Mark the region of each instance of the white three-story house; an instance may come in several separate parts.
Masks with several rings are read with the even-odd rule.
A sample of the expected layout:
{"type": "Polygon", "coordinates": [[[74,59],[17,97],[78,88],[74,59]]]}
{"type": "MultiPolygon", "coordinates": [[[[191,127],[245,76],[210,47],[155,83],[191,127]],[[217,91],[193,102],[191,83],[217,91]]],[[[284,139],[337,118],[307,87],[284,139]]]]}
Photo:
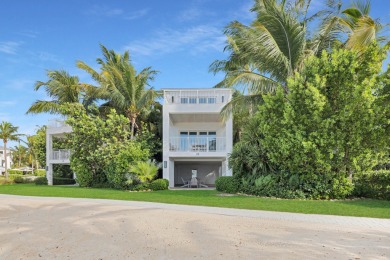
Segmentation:
{"type": "Polygon", "coordinates": [[[232,152],[233,132],[232,117],[223,120],[220,114],[222,108],[231,100],[232,92],[228,89],[163,89],[164,100],[163,109],[163,178],[168,179],[170,187],[184,186],[190,180],[195,177],[205,186],[209,187],[214,185],[216,178],[220,176],[231,176],[232,173],[228,166],[228,154],[232,152]]]}

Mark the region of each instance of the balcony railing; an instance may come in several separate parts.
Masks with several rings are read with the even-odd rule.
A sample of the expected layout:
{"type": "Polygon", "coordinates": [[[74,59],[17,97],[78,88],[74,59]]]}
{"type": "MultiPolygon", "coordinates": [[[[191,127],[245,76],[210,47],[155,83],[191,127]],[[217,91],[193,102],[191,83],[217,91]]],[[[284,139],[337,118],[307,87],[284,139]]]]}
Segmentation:
{"type": "Polygon", "coordinates": [[[194,137],[188,136],[190,137],[174,137],[170,138],[169,146],[169,150],[173,152],[221,152],[226,150],[226,142],[224,137],[194,137]]]}
{"type": "Polygon", "coordinates": [[[70,150],[66,149],[60,149],[56,150],[53,150],[51,154],[51,160],[69,160],[70,158],[70,150]]]}
{"type": "Polygon", "coordinates": [[[65,124],[65,121],[60,119],[51,119],[53,120],[49,120],[48,127],[51,128],[58,128],[67,126],[69,125],[65,124]]]}
{"type": "Polygon", "coordinates": [[[165,99],[167,104],[216,104],[227,103],[230,96],[230,92],[226,90],[214,89],[209,90],[188,90],[166,91],[165,94],[165,99]]]}

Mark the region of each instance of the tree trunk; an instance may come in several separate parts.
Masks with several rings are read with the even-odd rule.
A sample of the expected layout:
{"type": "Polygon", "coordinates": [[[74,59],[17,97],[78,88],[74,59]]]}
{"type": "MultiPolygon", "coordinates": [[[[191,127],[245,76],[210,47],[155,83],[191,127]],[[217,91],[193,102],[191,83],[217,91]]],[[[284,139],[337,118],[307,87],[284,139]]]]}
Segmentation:
{"type": "Polygon", "coordinates": [[[7,141],[4,140],[4,155],[5,159],[4,157],[5,161],[5,179],[8,180],[7,161],[7,141]]]}

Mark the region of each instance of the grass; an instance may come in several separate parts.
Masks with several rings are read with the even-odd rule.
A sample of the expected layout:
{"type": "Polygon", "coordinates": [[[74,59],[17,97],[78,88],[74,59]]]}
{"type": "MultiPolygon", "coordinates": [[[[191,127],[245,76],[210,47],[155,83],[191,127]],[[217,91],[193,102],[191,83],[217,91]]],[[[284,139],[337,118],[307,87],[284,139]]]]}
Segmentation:
{"type": "Polygon", "coordinates": [[[362,217],[385,218],[390,218],[390,201],[366,199],[331,201],[297,200],[291,200],[268,198],[261,198],[249,196],[223,196],[218,192],[214,190],[170,190],[150,192],[132,192],[108,189],[83,188],[71,186],[39,186],[32,184],[18,184],[16,185],[0,185],[0,194],[6,194],[30,196],[60,197],[79,198],[108,199],[118,200],[141,201],[191,205],[207,206],[231,208],[256,210],[260,210],[314,214],[319,214],[362,217]]]}

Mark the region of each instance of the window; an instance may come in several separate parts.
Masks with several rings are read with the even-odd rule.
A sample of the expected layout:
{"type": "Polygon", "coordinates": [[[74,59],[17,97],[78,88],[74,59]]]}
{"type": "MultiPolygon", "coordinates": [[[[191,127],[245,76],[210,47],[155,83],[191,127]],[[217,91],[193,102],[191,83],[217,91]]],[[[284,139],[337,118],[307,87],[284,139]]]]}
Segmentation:
{"type": "Polygon", "coordinates": [[[174,103],[174,96],[172,96],[171,99],[172,103],[174,103]]]}
{"type": "Polygon", "coordinates": [[[205,97],[199,97],[199,103],[201,104],[203,104],[207,103],[207,98],[205,97]]]}
{"type": "Polygon", "coordinates": [[[216,102],[216,98],[214,97],[209,97],[208,99],[208,103],[211,104],[217,103],[216,102]]]}
{"type": "Polygon", "coordinates": [[[224,96],[221,97],[221,102],[224,103],[224,96]]]}
{"type": "Polygon", "coordinates": [[[186,97],[182,97],[181,100],[182,105],[183,104],[187,104],[188,102],[188,98],[186,97]]]}
{"type": "Polygon", "coordinates": [[[197,98],[195,97],[190,97],[189,99],[189,103],[192,104],[196,104],[197,102],[197,98]]]}

